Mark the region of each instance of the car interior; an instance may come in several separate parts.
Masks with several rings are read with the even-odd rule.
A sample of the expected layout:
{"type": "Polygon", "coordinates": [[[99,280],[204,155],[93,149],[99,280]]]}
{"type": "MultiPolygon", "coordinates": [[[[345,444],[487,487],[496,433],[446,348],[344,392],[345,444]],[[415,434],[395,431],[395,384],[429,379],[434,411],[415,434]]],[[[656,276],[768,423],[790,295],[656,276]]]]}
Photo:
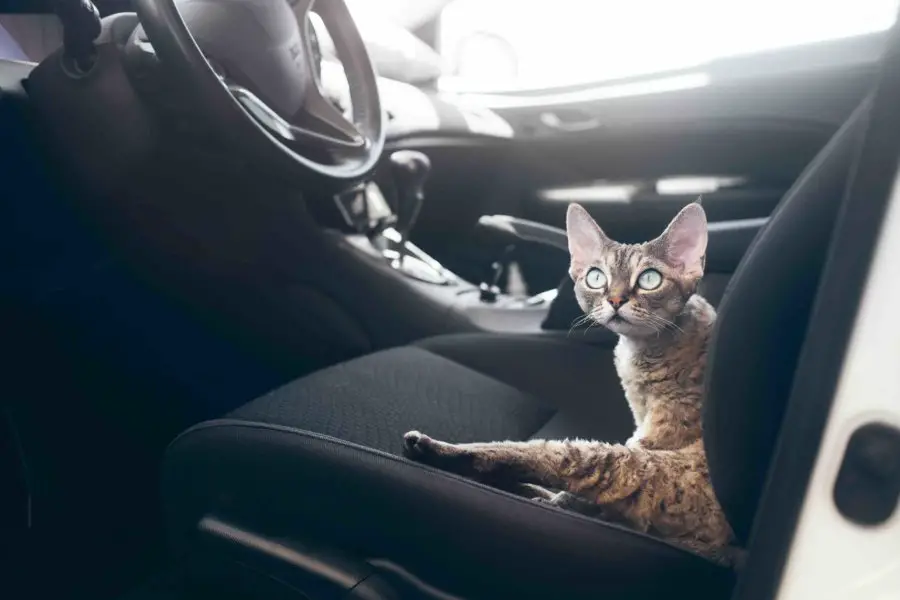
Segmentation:
{"type": "MultiPolygon", "coordinates": [[[[634,243],[655,237],[683,206],[699,197],[710,222],[706,272],[700,291],[719,310],[706,378],[703,425],[712,485],[752,565],[760,529],[759,512],[801,359],[840,228],[853,226],[857,196],[849,193],[870,136],[899,97],[894,29],[711,62],[666,76],[654,87],[641,78],[569,86],[544,94],[494,93],[489,107],[425,83],[386,78],[345,0],[99,0],[14,3],[0,11],[0,233],[5,354],[0,441],[0,523],[11,588],[72,598],[174,599],[501,598],[729,598],[744,575],[644,533],[543,505],[402,458],[402,434],[414,428],[453,442],[579,437],[624,443],[635,427],[613,365],[614,333],[582,323],[570,279],[564,224],[567,203],[580,201],[613,239],[634,243]]],[[[413,31],[426,45],[434,41],[433,21],[413,31]]],[[[859,227],[858,243],[869,244],[878,231],[859,227]]],[[[878,173],[891,178],[897,162],[887,160],[878,173]]]]}

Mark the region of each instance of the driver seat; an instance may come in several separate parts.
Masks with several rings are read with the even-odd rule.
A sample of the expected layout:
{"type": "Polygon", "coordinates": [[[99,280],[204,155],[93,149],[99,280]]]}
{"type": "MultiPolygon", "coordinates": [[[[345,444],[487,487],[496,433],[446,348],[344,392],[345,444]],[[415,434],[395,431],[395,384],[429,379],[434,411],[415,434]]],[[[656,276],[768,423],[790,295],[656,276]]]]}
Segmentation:
{"type": "MultiPolygon", "coordinates": [[[[619,393],[610,350],[567,339],[466,334],[428,339],[416,345],[375,353],[299,379],[218,419],[194,426],[170,444],[164,465],[163,488],[170,538],[175,552],[205,584],[220,584],[258,598],[645,598],[680,590],[694,598],[722,598],[732,589],[734,573],[680,548],[631,530],[539,504],[401,458],[401,435],[412,428],[455,442],[591,435],[606,440],[625,439],[633,426],[622,399],[596,397],[599,390],[619,393]],[[577,407],[586,404],[600,407],[590,418],[577,407]]],[[[740,542],[746,544],[776,438],[848,176],[868,120],[870,100],[860,106],[789,190],[743,259],[722,301],[707,372],[704,431],[712,482],[740,542]]]]}

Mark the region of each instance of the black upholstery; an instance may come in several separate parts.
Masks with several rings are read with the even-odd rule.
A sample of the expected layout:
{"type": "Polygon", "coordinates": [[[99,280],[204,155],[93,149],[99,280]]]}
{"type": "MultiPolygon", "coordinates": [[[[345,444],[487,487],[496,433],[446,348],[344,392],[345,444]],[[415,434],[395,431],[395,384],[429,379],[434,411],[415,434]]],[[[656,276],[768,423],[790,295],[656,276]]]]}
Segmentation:
{"type": "MultiPolygon", "coordinates": [[[[163,476],[170,533],[177,552],[196,550],[197,523],[208,514],[258,533],[303,544],[323,542],[395,572],[399,569],[453,594],[480,598],[642,598],[683,593],[694,598],[723,598],[732,582],[731,574],[699,557],[642,534],[544,506],[397,457],[401,432],[415,428],[457,441],[578,435],[621,440],[632,427],[612,369],[611,350],[550,336],[513,338],[481,334],[426,339],[416,347],[379,352],[294,382],[238,410],[225,419],[204,423],[184,433],[170,447],[163,476]]],[[[710,370],[705,425],[714,483],[741,535],[746,534],[785,398],[829,237],[868,108],[865,103],[801,177],[749,251],[722,306],[710,370]]]]}
{"type": "Polygon", "coordinates": [[[488,439],[526,439],[548,421],[554,411],[520,391],[474,370],[418,348],[398,348],[374,354],[324,370],[281,388],[233,412],[231,418],[272,423],[326,433],[342,440],[389,452],[398,452],[403,433],[413,428],[431,431],[445,439],[472,441],[488,439]]]}
{"type": "Polygon", "coordinates": [[[522,390],[554,409],[553,416],[529,437],[544,438],[579,437],[623,442],[633,431],[633,419],[625,401],[614,366],[610,349],[577,343],[577,333],[569,337],[484,334],[439,335],[422,341],[418,346],[522,390]]]}
{"type": "Polygon", "coordinates": [[[496,597],[553,597],[563,577],[569,598],[595,597],[599,577],[609,598],[655,595],[671,586],[704,580],[714,591],[728,588],[732,576],[704,560],[650,537],[581,516],[559,511],[399,458],[401,433],[416,427],[453,440],[526,439],[536,436],[578,435],[624,439],[634,427],[612,367],[612,350],[553,338],[508,338],[473,335],[433,338],[416,347],[387,350],[342,364],[296,381],[254,401],[218,421],[203,423],[182,434],[169,448],[164,474],[167,514],[176,551],[190,550],[198,520],[211,513],[255,530],[309,543],[323,540],[367,558],[385,558],[431,583],[465,597],[480,597],[473,590],[496,597]],[[575,394],[590,393],[593,383],[603,382],[615,396],[577,405],[575,394]],[[502,383],[500,377],[514,379],[516,371],[527,392],[502,383]],[[440,355],[462,353],[467,366],[440,355]],[[568,387],[556,393],[554,380],[568,387]],[[480,374],[475,366],[499,376],[480,374]],[[657,577],[643,576],[651,568],[657,577]]]}
{"type": "Polygon", "coordinates": [[[718,324],[712,344],[706,380],[706,397],[704,405],[704,436],[714,488],[739,538],[747,539],[785,407],[832,232],[849,176],[849,171],[861,143],[871,106],[871,97],[860,106],[796,182],[753,243],[727,288],[724,300],[718,308],[718,324]]]}
{"type": "Polygon", "coordinates": [[[322,432],[339,439],[391,453],[399,453],[402,434],[414,428],[427,431],[440,438],[462,442],[498,439],[524,440],[534,437],[583,437],[624,442],[633,430],[633,419],[622,396],[610,349],[566,341],[563,337],[463,334],[432,337],[412,347],[387,350],[331,367],[284,386],[231,412],[228,418],[270,423],[322,432]],[[599,390],[608,390],[609,398],[596,398],[599,390]],[[540,369],[526,367],[540,364],[540,369]]]}

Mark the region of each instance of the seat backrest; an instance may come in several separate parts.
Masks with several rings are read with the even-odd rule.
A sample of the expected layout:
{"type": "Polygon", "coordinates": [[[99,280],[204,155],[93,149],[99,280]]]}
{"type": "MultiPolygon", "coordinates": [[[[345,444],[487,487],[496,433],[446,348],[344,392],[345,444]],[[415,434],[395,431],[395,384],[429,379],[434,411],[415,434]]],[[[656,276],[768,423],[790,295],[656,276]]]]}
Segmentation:
{"type": "Polygon", "coordinates": [[[870,112],[871,98],[865,100],[799,177],[751,245],[730,282],[720,307],[707,370],[703,425],[711,479],[717,495],[740,541],[747,539],[769,465],[831,237],[870,112]]]}

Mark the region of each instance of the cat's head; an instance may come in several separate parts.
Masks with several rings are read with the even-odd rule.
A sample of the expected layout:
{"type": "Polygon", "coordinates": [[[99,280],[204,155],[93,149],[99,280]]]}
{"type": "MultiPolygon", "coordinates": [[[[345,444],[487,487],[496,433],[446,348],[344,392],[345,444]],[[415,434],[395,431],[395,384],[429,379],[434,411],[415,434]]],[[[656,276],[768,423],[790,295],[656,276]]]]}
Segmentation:
{"type": "Polygon", "coordinates": [[[682,209],[658,238],[642,244],[620,244],[610,239],[583,207],[571,203],[567,215],[567,232],[571,261],[570,271],[579,305],[591,319],[618,334],[629,337],[646,337],[674,327],[674,321],[696,289],[703,274],[707,241],[707,227],[705,213],[700,204],[692,203],[682,209]]]}

